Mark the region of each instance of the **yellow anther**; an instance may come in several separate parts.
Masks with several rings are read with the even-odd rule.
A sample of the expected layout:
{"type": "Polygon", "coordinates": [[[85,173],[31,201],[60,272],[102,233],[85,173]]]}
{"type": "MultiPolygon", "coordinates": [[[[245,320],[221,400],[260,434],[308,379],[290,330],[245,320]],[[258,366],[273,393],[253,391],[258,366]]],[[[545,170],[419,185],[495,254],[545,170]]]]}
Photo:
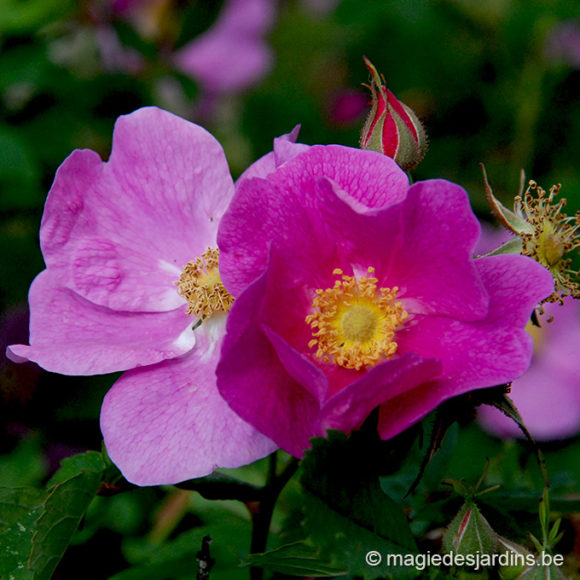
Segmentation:
{"type": "Polygon", "coordinates": [[[219,253],[218,248],[208,248],[201,256],[190,262],[185,266],[177,284],[179,293],[188,303],[187,314],[191,314],[203,320],[208,318],[214,313],[219,311],[228,312],[234,300],[225,288],[221,280],[218,267],[219,253]]]}
{"type": "Polygon", "coordinates": [[[550,302],[562,302],[562,297],[569,295],[575,298],[580,298],[579,284],[575,281],[579,273],[571,268],[571,259],[564,256],[580,247],[580,213],[570,216],[566,215],[563,210],[566,204],[566,199],[554,200],[560,191],[560,185],[555,185],[551,187],[548,193],[533,181],[529,181],[529,185],[523,196],[516,197],[514,208],[515,212],[533,227],[533,233],[520,233],[523,247],[522,254],[531,257],[550,270],[555,282],[555,292],[546,300],[550,302]]]}
{"type": "Polygon", "coordinates": [[[308,348],[317,347],[316,357],[326,362],[332,362],[346,368],[359,370],[364,367],[371,366],[394,355],[398,347],[394,339],[395,331],[408,316],[401,303],[396,301],[398,288],[377,288],[378,279],[372,276],[376,270],[372,267],[368,267],[367,276],[357,277],[344,275],[341,269],[334,269],[332,274],[341,276],[341,280],[336,280],[333,288],[316,290],[313,302],[313,313],[306,316],[306,323],[311,327],[313,339],[308,342],[308,348]]]}

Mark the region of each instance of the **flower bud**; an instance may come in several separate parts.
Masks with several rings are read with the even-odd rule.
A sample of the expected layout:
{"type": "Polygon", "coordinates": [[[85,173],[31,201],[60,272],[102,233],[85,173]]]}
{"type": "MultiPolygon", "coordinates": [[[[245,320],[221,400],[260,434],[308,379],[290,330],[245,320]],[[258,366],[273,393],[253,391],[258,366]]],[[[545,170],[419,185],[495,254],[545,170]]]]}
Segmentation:
{"type": "Polygon", "coordinates": [[[501,536],[497,535],[496,537],[499,567],[498,572],[500,580],[515,580],[519,578],[523,571],[527,569],[530,565],[534,565],[536,560],[534,555],[523,546],[501,536]]]}
{"type": "Polygon", "coordinates": [[[544,565],[538,562],[533,566],[524,571],[518,578],[517,580],[565,580],[565,576],[561,569],[556,564],[544,565]]]}
{"type": "Polygon", "coordinates": [[[427,148],[427,138],[423,126],[415,114],[408,106],[396,99],[392,92],[386,88],[384,82],[374,66],[368,59],[364,58],[366,65],[372,76],[370,89],[372,94],[371,109],[361,133],[360,147],[380,152],[394,159],[403,170],[408,172],[415,168],[423,158],[427,148]]]}
{"type": "Polygon", "coordinates": [[[473,502],[468,499],[450,524],[443,538],[443,547],[446,552],[452,552],[466,556],[472,554],[493,554],[496,550],[497,544],[496,535],[490,525],[473,502]]]}

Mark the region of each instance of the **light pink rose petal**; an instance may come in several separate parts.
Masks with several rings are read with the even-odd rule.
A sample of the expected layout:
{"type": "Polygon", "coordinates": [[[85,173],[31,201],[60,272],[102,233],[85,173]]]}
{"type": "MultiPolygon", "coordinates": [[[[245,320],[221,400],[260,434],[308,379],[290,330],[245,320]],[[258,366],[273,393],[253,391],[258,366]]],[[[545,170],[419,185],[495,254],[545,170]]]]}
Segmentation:
{"type": "MultiPolygon", "coordinates": [[[[544,307],[547,315],[540,317],[541,328],[534,328],[534,352],[531,365],[524,375],[512,383],[510,396],[518,409],[526,425],[534,437],[540,440],[558,439],[572,436],[580,431],[580,359],[578,355],[578,346],[580,342],[580,303],[572,298],[566,298],[563,305],[546,303],[544,307]],[[552,322],[547,322],[548,314],[554,317],[552,322]]],[[[478,414],[478,419],[485,429],[501,437],[524,437],[518,427],[501,413],[489,407],[480,407],[478,414]]]]}
{"type": "Polygon", "coordinates": [[[176,53],[174,60],[177,69],[199,81],[205,90],[211,93],[219,93],[243,90],[260,80],[272,66],[273,54],[264,37],[272,26],[275,13],[275,0],[227,0],[217,21],[209,30],[176,53]]]}
{"type": "Polygon", "coordinates": [[[268,32],[274,23],[276,15],[277,0],[226,0],[221,13],[215,26],[221,27],[226,31],[234,31],[239,34],[248,35],[259,35],[268,32]]]}
{"type": "MultiPolygon", "coordinates": [[[[548,440],[566,438],[574,435],[580,431],[580,371],[575,377],[558,373],[553,369],[538,365],[533,365],[524,375],[513,383],[509,396],[513,401],[531,435],[538,440],[548,440]]],[[[486,429],[500,437],[524,437],[517,424],[498,410],[488,406],[482,406],[478,411],[478,420],[486,429]]]]}
{"type": "Polygon", "coordinates": [[[225,324],[223,320],[210,320],[195,331],[198,336],[195,349],[183,357],[145,368],[128,371],[117,381],[105,398],[101,414],[101,426],[108,453],[127,479],[138,485],[170,484],[207,475],[218,467],[231,468],[247,464],[268,455],[276,449],[276,445],[236,415],[220,395],[216,387],[215,370],[218,361],[225,324]]]}
{"type": "Polygon", "coordinates": [[[11,345],[7,356],[16,362],[33,361],[48,371],[71,375],[103,374],[156,363],[165,359],[179,356],[191,349],[195,343],[195,337],[191,329],[194,319],[185,313],[185,305],[173,311],[157,313],[142,313],[120,312],[92,304],[71,290],[61,287],[49,270],[44,270],[33,282],[29,295],[31,310],[30,333],[30,345],[11,345]]]}
{"type": "Polygon", "coordinates": [[[41,244],[47,265],[63,284],[93,303],[117,310],[151,312],[174,309],[183,303],[176,290],[175,283],[186,263],[201,255],[208,247],[215,245],[217,225],[233,194],[233,184],[222,148],[216,140],[202,128],[159,109],[145,108],[120,118],[116,123],[110,160],[104,164],[93,151],[74,151],[59,169],[47,201],[41,228],[41,244]]]}
{"type": "Polygon", "coordinates": [[[197,80],[211,93],[224,93],[242,90],[256,83],[271,68],[273,59],[269,49],[261,43],[252,39],[229,37],[225,35],[219,37],[215,36],[197,40],[184,47],[175,57],[175,65],[180,71],[197,80]]]}

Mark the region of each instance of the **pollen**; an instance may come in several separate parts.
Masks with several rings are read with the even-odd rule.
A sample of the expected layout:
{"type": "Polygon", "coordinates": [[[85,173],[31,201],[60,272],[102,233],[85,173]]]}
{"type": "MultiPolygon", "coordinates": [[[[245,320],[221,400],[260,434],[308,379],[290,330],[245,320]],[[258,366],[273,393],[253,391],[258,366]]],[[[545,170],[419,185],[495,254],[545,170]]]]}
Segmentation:
{"type": "Polygon", "coordinates": [[[524,194],[516,197],[514,208],[515,212],[532,226],[532,232],[520,232],[523,247],[522,254],[532,257],[550,271],[555,281],[555,292],[545,301],[562,303],[564,296],[571,296],[578,299],[580,295],[578,282],[574,281],[578,278],[578,272],[571,268],[572,259],[565,256],[580,247],[580,211],[570,217],[563,211],[567,201],[563,197],[556,201],[561,185],[553,185],[548,193],[535,182],[531,180],[524,194]]]}
{"type": "Polygon", "coordinates": [[[186,299],[188,305],[187,314],[191,314],[203,321],[216,312],[228,312],[234,300],[224,286],[221,280],[218,267],[219,257],[219,250],[215,248],[208,248],[201,256],[187,263],[177,283],[179,295],[186,299]]]}
{"type": "Polygon", "coordinates": [[[384,360],[392,358],[399,346],[394,340],[396,330],[408,316],[401,302],[396,301],[398,288],[377,288],[378,279],[373,276],[375,269],[369,266],[366,276],[357,277],[344,275],[342,270],[334,269],[333,274],[341,277],[335,283],[333,288],[316,290],[316,295],[312,303],[313,313],[306,316],[306,323],[311,327],[313,339],[308,342],[308,348],[316,348],[315,356],[325,362],[333,363],[344,368],[359,370],[364,367],[371,367],[384,360]]]}

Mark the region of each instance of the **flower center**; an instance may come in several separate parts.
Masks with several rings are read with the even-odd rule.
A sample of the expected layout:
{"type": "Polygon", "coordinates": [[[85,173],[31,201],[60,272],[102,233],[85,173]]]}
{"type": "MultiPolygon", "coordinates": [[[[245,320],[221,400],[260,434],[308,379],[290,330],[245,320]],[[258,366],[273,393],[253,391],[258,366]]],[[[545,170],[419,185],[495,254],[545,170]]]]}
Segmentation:
{"type": "Polygon", "coordinates": [[[548,233],[546,232],[543,239],[543,255],[548,266],[549,267],[557,266],[563,257],[565,253],[564,245],[561,241],[558,236],[553,233],[548,233]]]}
{"type": "Polygon", "coordinates": [[[343,334],[348,341],[353,342],[366,342],[372,339],[378,323],[378,318],[376,314],[369,306],[358,304],[347,309],[344,313],[340,322],[343,334]]]}
{"type": "Polygon", "coordinates": [[[560,189],[559,185],[552,186],[548,193],[535,182],[530,180],[529,186],[522,196],[516,197],[514,208],[517,214],[528,222],[533,227],[531,233],[520,233],[523,247],[522,254],[532,257],[545,267],[549,269],[555,281],[555,292],[545,301],[554,302],[561,302],[563,296],[570,295],[576,298],[580,298],[579,286],[576,280],[579,273],[571,268],[571,259],[565,256],[571,252],[580,248],[580,211],[570,217],[563,212],[567,200],[561,199],[555,201],[560,189]]]}
{"type": "Polygon", "coordinates": [[[317,347],[316,357],[326,362],[332,361],[336,364],[345,368],[358,370],[366,366],[373,366],[382,360],[392,358],[399,346],[394,340],[395,330],[408,316],[401,303],[395,301],[399,288],[377,288],[377,278],[373,277],[374,267],[368,267],[368,277],[345,276],[340,268],[333,271],[333,275],[340,275],[341,279],[336,281],[334,287],[324,290],[318,289],[312,305],[314,312],[306,317],[306,323],[311,327],[313,339],[308,342],[308,348],[317,347]]]}
{"type": "Polygon", "coordinates": [[[177,284],[179,295],[186,299],[188,305],[187,314],[191,314],[203,320],[208,318],[217,311],[228,312],[234,300],[225,288],[221,280],[218,267],[219,253],[218,248],[208,248],[201,256],[190,262],[185,266],[177,284]]]}

